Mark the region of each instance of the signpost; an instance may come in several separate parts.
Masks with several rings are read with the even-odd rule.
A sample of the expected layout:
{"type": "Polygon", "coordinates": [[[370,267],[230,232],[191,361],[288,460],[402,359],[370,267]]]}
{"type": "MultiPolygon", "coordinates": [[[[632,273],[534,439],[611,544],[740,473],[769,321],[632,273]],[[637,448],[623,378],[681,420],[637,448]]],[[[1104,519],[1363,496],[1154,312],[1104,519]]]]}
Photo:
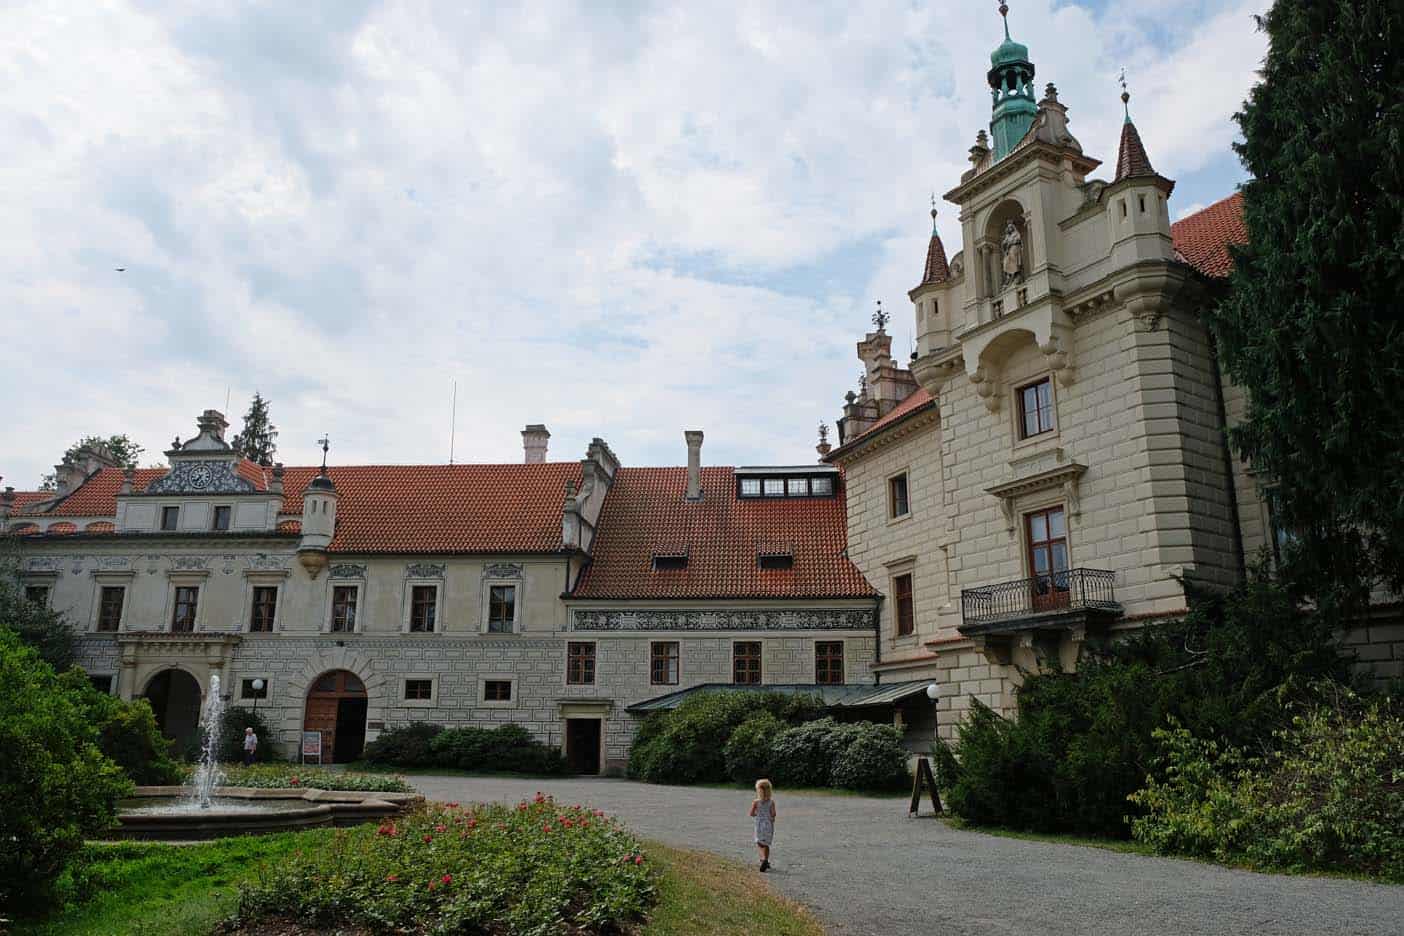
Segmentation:
{"type": "Polygon", "coordinates": [[[302,735],[301,752],[301,763],[306,764],[309,757],[315,756],[317,765],[323,764],[322,741],[322,733],[318,731],[304,731],[302,735]]]}
{"type": "Polygon", "coordinates": [[[942,809],[937,788],[928,757],[918,758],[909,810],[909,816],[916,816],[919,812],[920,800],[923,792],[929,793],[935,814],[941,815],[942,809]]]}

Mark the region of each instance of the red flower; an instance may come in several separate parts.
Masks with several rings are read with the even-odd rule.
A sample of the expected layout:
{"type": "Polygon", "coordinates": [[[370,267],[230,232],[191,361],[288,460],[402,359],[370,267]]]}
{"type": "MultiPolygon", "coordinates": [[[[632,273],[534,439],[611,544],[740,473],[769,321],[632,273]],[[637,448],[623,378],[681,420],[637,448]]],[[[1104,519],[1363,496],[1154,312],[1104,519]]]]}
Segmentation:
{"type": "Polygon", "coordinates": [[[398,875],[391,873],[386,876],[386,880],[389,882],[394,882],[398,881],[398,875]]]}
{"type": "Polygon", "coordinates": [[[432,842],[433,836],[428,834],[423,835],[423,841],[426,843],[432,842]]]}
{"type": "Polygon", "coordinates": [[[437,824],[435,827],[435,832],[441,833],[446,831],[446,826],[442,824],[437,824]]]}
{"type": "Polygon", "coordinates": [[[299,785],[300,781],[298,777],[295,776],[290,779],[290,784],[294,786],[299,785]]]}
{"type": "Polygon", "coordinates": [[[478,823],[476,818],[469,818],[467,822],[467,826],[471,829],[476,827],[478,823]]]}
{"type": "Polygon", "coordinates": [[[633,862],[637,865],[642,865],[644,859],[642,855],[636,855],[633,862]]]}
{"type": "Polygon", "coordinates": [[[547,833],[551,833],[553,831],[553,827],[549,824],[545,824],[543,827],[543,832],[547,833]]]}
{"type": "Polygon", "coordinates": [[[455,802],[450,802],[446,805],[452,809],[456,809],[460,806],[458,802],[454,801],[455,802]]]}
{"type": "Polygon", "coordinates": [[[450,874],[444,874],[441,879],[441,884],[447,885],[451,884],[452,878],[450,874]]]}
{"type": "Polygon", "coordinates": [[[546,798],[542,792],[538,791],[534,797],[534,802],[537,804],[541,804],[545,802],[546,798]]]}

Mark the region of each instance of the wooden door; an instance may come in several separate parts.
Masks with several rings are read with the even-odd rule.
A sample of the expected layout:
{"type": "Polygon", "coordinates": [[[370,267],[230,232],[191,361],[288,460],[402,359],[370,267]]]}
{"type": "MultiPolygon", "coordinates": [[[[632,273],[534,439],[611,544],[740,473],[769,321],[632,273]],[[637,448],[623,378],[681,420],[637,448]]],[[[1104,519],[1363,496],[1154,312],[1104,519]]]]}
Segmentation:
{"type": "MultiPolygon", "coordinates": [[[[339,715],[343,710],[341,703],[345,700],[363,700],[367,698],[364,685],[355,674],[342,670],[323,674],[314,683],[308,694],[305,708],[304,731],[318,731],[322,733],[323,760],[329,762],[337,759],[337,738],[340,721],[339,715]]],[[[358,733],[364,738],[364,705],[359,708],[361,715],[360,725],[347,725],[348,733],[358,733]]],[[[343,744],[340,750],[344,753],[355,747],[358,757],[360,743],[351,745],[343,744]]]]}
{"type": "Polygon", "coordinates": [[[1060,506],[1026,514],[1026,531],[1033,606],[1035,610],[1045,610],[1068,606],[1068,549],[1065,512],[1060,506]]]}

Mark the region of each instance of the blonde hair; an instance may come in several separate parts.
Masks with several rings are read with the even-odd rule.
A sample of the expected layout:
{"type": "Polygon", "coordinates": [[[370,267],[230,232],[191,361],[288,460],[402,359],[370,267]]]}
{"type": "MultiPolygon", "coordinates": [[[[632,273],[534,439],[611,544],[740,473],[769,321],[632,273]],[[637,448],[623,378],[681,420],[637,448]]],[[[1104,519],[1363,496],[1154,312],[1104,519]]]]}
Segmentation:
{"type": "Polygon", "coordinates": [[[759,779],[755,785],[755,789],[758,796],[761,800],[767,800],[771,799],[773,791],[772,783],[767,779],[759,779]]]}

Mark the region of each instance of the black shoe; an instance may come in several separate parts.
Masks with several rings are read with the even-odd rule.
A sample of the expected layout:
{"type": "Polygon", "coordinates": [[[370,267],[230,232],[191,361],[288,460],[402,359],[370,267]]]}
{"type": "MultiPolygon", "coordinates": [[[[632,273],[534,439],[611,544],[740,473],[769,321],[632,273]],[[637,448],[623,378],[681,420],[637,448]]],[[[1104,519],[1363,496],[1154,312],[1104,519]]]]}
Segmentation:
{"type": "Polygon", "coordinates": [[[760,865],[759,870],[762,872],[767,872],[770,868],[770,864],[768,860],[763,860],[760,865]]]}

